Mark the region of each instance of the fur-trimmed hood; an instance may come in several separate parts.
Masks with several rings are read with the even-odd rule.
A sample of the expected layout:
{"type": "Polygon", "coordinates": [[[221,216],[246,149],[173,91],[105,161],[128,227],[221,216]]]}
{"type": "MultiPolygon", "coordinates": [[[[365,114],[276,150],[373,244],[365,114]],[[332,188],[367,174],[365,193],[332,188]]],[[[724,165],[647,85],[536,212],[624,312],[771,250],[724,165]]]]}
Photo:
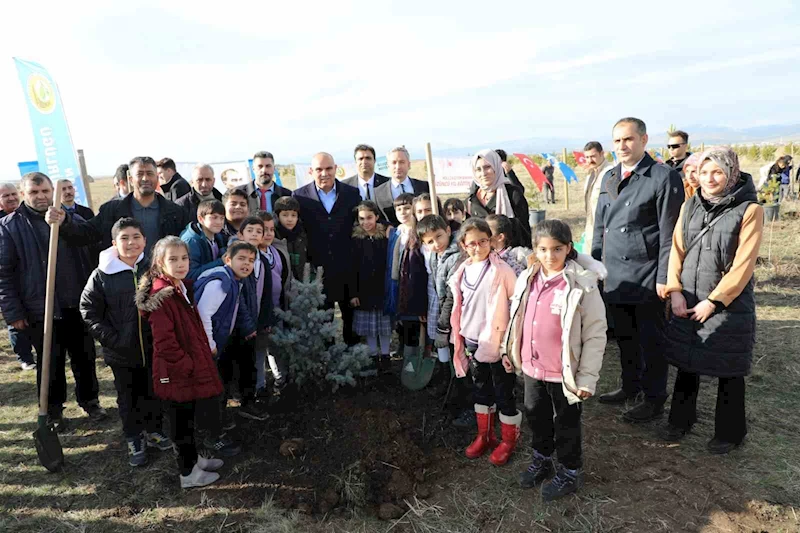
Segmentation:
{"type": "Polygon", "coordinates": [[[354,226],[352,238],[363,239],[373,238],[376,239],[387,239],[386,231],[386,227],[382,224],[378,223],[376,226],[376,235],[370,235],[359,225],[354,226]]]}
{"type": "MultiPolygon", "coordinates": [[[[175,286],[166,279],[159,277],[154,280],[149,276],[144,276],[141,280],[139,287],[136,292],[135,301],[137,308],[143,313],[152,313],[161,307],[165,301],[174,295],[176,291],[175,286]]],[[[184,284],[189,288],[191,282],[185,281],[184,284]]]]}

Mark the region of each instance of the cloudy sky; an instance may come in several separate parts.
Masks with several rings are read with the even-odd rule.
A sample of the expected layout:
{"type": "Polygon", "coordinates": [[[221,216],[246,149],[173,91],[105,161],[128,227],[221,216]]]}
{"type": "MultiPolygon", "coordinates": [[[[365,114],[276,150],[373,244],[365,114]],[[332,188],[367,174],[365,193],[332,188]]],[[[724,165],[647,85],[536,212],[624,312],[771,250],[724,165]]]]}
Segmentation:
{"type": "Polygon", "coordinates": [[[273,152],[279,164],[303,162],[320,149],[342,155],[359,142],[371,143],[381,152],[402,143],[418,154],[427,140],[437,149],[533,137],[605,138],[613,121],[624,115],[641,116],[655,133],[670,125],[713,124],[735,127],[800,122],[800,13],[794,0],[730,1],[546,2],[523,0],[510,2],[354,1],[115,1],[51,2],[46,0],[5,7],[0,40],[0,179],[17,176],[16,162],[35,158],[33,139],[12,56],[42,63],[58,81],[76,149],[84,148],[92,175],[110,174],[118,164],[136,155],[168,156],[180,161],[243,160],[262,148],[273,152]]]}

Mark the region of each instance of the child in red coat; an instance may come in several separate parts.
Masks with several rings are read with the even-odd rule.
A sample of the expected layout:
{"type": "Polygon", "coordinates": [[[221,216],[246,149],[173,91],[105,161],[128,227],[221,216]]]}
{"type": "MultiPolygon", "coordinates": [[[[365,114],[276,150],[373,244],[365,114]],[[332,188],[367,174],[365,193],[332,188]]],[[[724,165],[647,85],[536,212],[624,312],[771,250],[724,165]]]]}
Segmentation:
{"type": "Polygon", "coordinates": [[[187,244],[175,236],[162,239],[153,247],[150,271],[142,278],[136,297],[137,307],[150,324],[153,336],[153,389],[156,396],[165,401],[170,419],[171,438],[177,446],[181,488],[205,487],[220,478],[216,472],[223,464],[222,460],[198,456],[194,438],[195,407],[198,400],[219,396],[222,392],[222,386],[198,312],[192,303],[192,283],[185,279],[189,269],[189,254],[187,244]]]}

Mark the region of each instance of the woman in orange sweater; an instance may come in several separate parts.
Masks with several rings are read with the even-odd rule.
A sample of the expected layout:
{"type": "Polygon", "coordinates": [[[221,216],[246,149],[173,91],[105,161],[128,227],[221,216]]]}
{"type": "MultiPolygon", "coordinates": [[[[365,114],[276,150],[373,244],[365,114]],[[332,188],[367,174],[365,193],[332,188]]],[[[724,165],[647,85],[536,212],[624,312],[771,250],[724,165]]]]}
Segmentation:
{"type": "Polygon", "coordinates": [[[669,441],[681,440],[696,421],[696,404],[701,374],[719,378],[714,438],[706,446],[711,453],[726,454],[741,444],[747,432],[745,417],[745,376],[750,373],[756,325],[754,285],[754,271],[763,231],[763,209],[757,202],[755,187],[751,176],[740,172],[738,158],[729,147],[709,149],[700,156],[699,169],[700,191],[685,202],[675,227],[668,271],[667,291],[670,296],[673,317],[668,326],[666,358],[678,368],[669,419],[663,438],[669,441]]]}

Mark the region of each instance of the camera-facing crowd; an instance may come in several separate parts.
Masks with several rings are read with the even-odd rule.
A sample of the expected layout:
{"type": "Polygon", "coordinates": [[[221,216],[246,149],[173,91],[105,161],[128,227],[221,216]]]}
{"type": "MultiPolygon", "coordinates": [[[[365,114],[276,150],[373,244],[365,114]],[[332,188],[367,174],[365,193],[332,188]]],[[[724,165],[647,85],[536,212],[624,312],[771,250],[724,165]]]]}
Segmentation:
{"type": "Polygon", "coordinates": [[[610,330],[620,347],[621,387],[598,396],[600,403],[629,405],[622,416],[632,423],[653,421],[664,414],[669,364],[678,368],[668,420],[658,432],[668,442],[682,439],[695,422],[701,375],[718,378],[715,435],[706,448],[712,453],[727,453],[742,444],[746,434],[744,377],[749,373],[755,336],[754,270],[764,222],[751,175],[741,172],[735,152],[722,146],[689,155],[687,133],[671,132],[667,164],[656,162],[645,150],[649,139],[644,121],[631,117],[618,120],[612,132],[617,164],[608,163],[600,142],[586,144],[585,254],[577,253],[569,224],[549,219],[530,227],[524,189],[500,150],[482,150],[471,157],[475,181],[467,198],[438,203],[425,182],[408,176],[412,160],[403,146],[386,155],[391,177],[375,174],[376,150],[365,144],[354,149],[358,175],[339,181],[333,156],[322,151],[311,159],[311,182],[292,191],[275,183],[275,158],[267,151],[253,155],[254,181],[219,193],[211,165],[197,165],[187,183],[170,159],[134,158],[114,176],[119,196],[102,205],[97,214],[75,203],[72,183],[60,181],[61,205],[53,206],[54,183],[44,173],[27,173],[20,182],[21,204],[14,186],[3,186],[0,225],[0,306],[23,369],[42,371],[30,354],[42,355],[49,225],[59,224],[54,325],[48,420],[59,431],[69,430],[64,410],[67,354],[75,380],[77,402],[94,422],[108,416],[98,400],[95,339],[114,375],[118,408],[132,468],[147,464],[147,449],[176,450],[180,484],[185,488],[205,486],[217,480],[224,459],[239,454],[242,445],[230,436],[237,420],[228,404],[234,388],[240,397],[238,416],[257,421],[268,420],[271,398],[279,396],[291,379],[284,355],[270,348],[270,334],[282,325],[274,310],[288,308],[291,284],[304,282],[304,273],[322,267],[326,309],[340,308],[346,344],[366,343],[379,376],[390,366],[392,334],[398,333],[398,357],[413,354],[421,344],[438,367],[436,375],[453,381],[453,425],[474,429],[476,436],[464,451],[473,460],[488,454],[493,465],[506,465],[519,444],[523,414],[531,427],[533,456],[520,478],[521,487],[540,486],[545,501],[576,492],[583,484],[582,403],[595,395],[610,330]],[[519,376],[524,384],[523,409],[518,408],[515,387],[519,376]]]}

